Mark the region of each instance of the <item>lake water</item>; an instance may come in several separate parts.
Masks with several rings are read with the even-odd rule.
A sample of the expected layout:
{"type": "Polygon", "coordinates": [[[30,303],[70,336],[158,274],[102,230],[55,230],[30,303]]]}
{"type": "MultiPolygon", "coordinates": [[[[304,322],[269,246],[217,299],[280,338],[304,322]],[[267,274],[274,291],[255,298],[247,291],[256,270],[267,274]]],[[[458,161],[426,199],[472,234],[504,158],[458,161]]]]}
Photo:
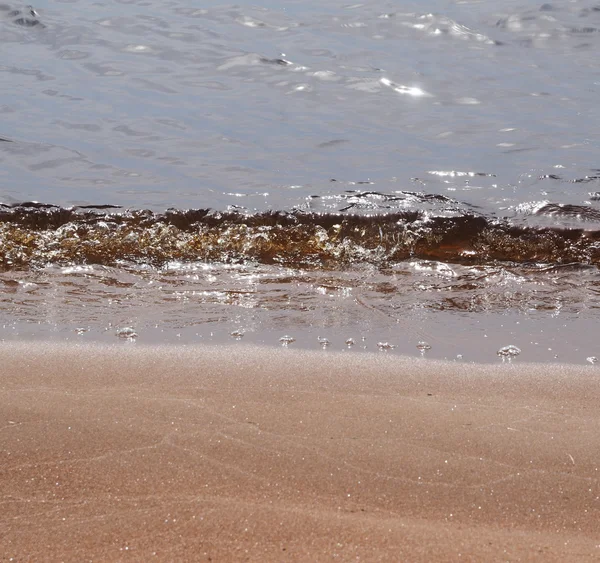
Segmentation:
{"type": "Polygon", "coordinates": [[[332,2],[165,2],[143,1],[85,2],[74,0],[0,5],[0,183],[3,299],[0,305],[6,337],[72,333],[76,327],[98,336],[126,324],[158,340],[194,339],[237,330],[275,344],[281,331],[313,336],[369,336],[373,349],[380,338],[411,350],[418,339],[437,340],[429,354],[450,357],[491,341],[486,355],[517,338],[531,359],[581,361],[592,355],[599,300],[600,227],[599,92],[600,5],[589,0],[547,3],[529,1],[332,2]],[[462,329],[468,335],[463,343],[451,344],[462,329]],[[542,330],[553,334],[543,338],[530,336],[542,330]]]}

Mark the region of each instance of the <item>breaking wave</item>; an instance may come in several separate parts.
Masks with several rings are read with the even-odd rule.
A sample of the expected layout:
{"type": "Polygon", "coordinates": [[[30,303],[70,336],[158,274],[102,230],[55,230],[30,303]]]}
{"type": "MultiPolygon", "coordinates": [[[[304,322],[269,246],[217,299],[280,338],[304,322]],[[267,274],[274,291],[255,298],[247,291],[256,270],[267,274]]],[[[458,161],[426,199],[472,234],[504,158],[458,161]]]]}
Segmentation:
{"type": "MultiPolygon", "coordinates": [[[[265,212],[250,214],[238,211],[223,212],[207,209],[171,210],[160,213],[144,210],[122,210],[114,206],[62,207],[32,202],[0,206],[0,267],[4,270],[43,267],[51,264],[64,265],[80,264],[117,265],[123,262],[159,266],[172,261],[274,264],[291,267],[339,269],[359,263],[387,266],[404,260],[417,258],[464,264],[488,264],[500,262],[546,264],[600,264],[600,230],[519,225],[508,220],[487,217],[466,211],[445,216],[413,209],[382,214],[320,213],[302,210],[265,212]]],[[[561,205],[547,204],[536,209],[536,213],[555,215],[561,212],[561,205]]],[[[586,213],[569,206],[563,211],[568,215],[586,213]]]]}

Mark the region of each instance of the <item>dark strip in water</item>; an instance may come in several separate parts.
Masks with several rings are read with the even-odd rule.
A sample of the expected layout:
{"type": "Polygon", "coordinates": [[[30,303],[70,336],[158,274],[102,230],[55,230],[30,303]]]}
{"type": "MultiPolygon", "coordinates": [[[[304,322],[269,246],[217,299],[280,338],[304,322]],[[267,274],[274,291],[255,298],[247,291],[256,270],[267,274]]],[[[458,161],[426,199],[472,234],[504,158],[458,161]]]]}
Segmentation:
{"type": "Polygon", "coordinates": [[[163,214],[140,210],[118,213],[111,210],[113,206],[89,206],[85,208],[63,208],[34,202],[12,206],[0,206],[0,269],[41,267],[50,264],[86,264],[113,265],[124,261],[159,266],[172,261],[203,261],[234,263],[249,261],[293,267],[341,269],[352,264],[367,263],[384,266],[411,258],[419,258],[466,264],[488,264],[500,261],[533,264],[600,264],[600,232],[580,229],[540,228],[512,225],[507,222],[470,214],[453,217],[434,217],[418,210],[381,215],[322,214],[302,212],[268,212],[251,215],[235,212],[218,212],[207,209],[189,210],[169,210],[163,214]]]}

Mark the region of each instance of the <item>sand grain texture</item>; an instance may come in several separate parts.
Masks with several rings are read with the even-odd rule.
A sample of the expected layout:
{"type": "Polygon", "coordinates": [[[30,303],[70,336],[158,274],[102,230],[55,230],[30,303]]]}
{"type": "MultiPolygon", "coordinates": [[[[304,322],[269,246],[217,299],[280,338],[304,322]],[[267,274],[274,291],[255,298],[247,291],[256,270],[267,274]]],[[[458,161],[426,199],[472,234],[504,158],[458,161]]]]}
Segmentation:
{"type": "Polygon", "coordinates": [[[600,553],[600,374],[596,368],[539,365],[481,366],[432,362],[375,354],[312,352],[232,346],[212,347],[71,346],[56,344],[2,344],[0,351],[0,560],[30,561],[394,561],[599,561],[600,553]]]}

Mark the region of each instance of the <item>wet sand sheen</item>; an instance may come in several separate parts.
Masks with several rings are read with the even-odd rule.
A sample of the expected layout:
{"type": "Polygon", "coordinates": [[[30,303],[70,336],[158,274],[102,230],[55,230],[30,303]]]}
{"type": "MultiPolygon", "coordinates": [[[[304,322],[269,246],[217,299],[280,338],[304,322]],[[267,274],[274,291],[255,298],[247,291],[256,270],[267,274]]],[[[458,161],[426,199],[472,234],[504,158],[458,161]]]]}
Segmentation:
{"type": "Polygon", "coordinates": [[[158,347],[4,343],[1,348],[0,419],[1,556],[8,560],[148,560],[247,560],[251,561],[406,560],[414,561],[497,560],[592,561],[600,557],[599,523],[600,519],[600,412],[600,380],[594,367],[518,365],[488,366],[421,361],[384,355],[331,353],[244,347],[158,347]]]}

